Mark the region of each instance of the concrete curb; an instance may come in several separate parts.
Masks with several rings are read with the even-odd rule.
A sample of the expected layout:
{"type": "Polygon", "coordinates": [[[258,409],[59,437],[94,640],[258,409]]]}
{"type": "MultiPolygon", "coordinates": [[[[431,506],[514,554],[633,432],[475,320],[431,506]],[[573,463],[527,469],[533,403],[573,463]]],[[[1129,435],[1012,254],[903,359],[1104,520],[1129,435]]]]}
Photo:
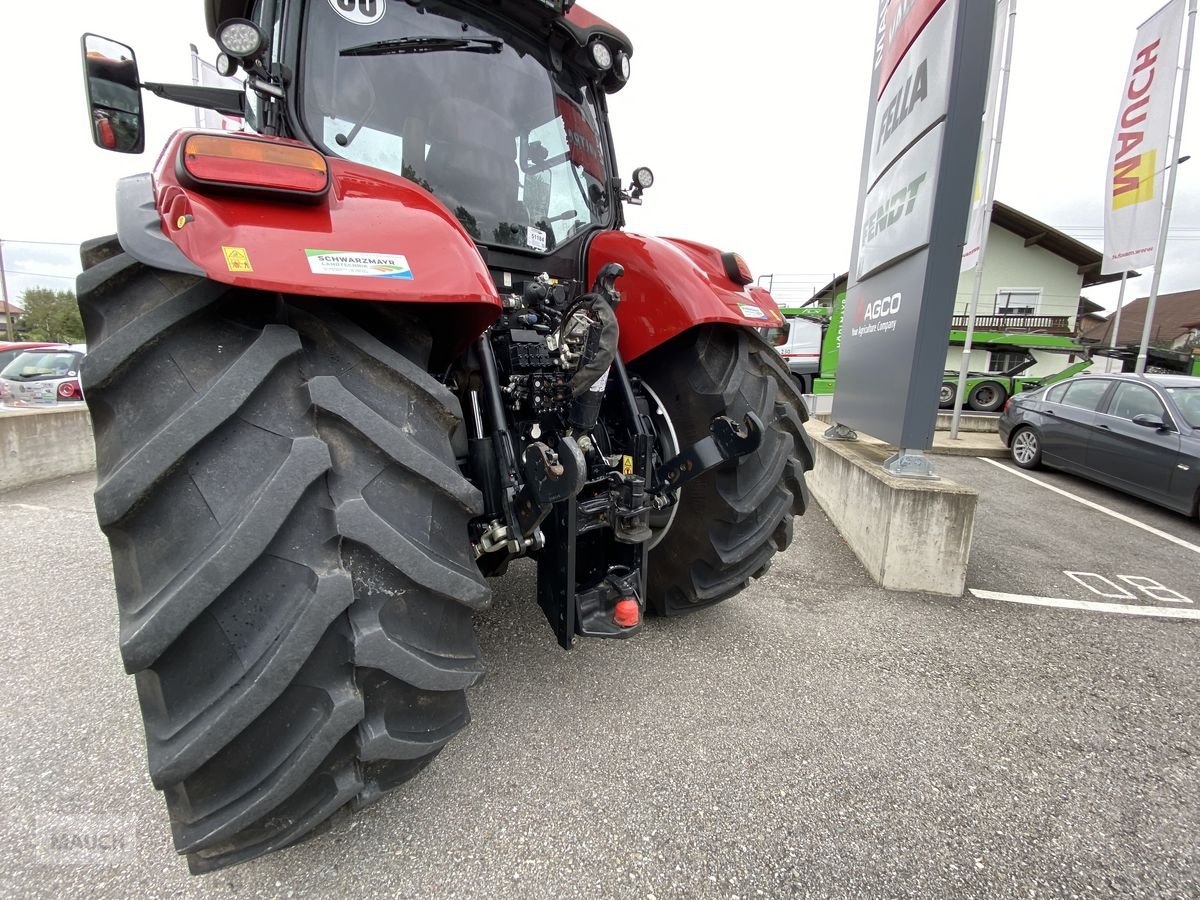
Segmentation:
{"type": "Polygon", "coordinates": [[[0,492],[69,475],[84,473],[95,469],[95,451],[90,417],[85,406],[80,403],[68,406],[28,409],[3,409],[0,416],[0,492]]]}

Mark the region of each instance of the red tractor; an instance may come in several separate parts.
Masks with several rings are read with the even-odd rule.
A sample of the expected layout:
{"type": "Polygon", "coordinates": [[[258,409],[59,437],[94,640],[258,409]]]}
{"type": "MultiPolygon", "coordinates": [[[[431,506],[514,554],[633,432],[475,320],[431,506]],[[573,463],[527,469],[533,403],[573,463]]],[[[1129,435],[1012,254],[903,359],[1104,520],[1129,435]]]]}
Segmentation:
{"type": "Polygon", "coordinates": [[[78,292],[90,351],[83,374],[98,458],[97,518],[111,545],[124,665],[137,681],[153,784],[165,793],[176,847],[196,873],[234,864],[298,841],[343,807],[363,808],[421,771],[468,721],[465,691],[484,675],[471,617],[490,602],[489,580],[522,556],[537,560],[537,600],[564,649],[578,637],[627,638],[638,633],[645,613],[680,614],[735,596],[789,544],[813,458],[802,426],[808,414],[782,362],[760,334],[783,319],[737,255],[687,241],[642,237],[623,231],[623,203],[638,203],[654,177],[640,168],[627,189],[618,177],[605,97],[627,84],[632,48],[626,35],[566,0],[205,0],[222,74],[243,73],[246,91],[141,82],[129,47],[89,34],[83,38],[93,137],[105,149],[134,152],[145,143],[140,90],[245,119],[245,133],[182,131],[170,138],[152,172],[119,182],[117,235],[86,243],[78,292]]]}

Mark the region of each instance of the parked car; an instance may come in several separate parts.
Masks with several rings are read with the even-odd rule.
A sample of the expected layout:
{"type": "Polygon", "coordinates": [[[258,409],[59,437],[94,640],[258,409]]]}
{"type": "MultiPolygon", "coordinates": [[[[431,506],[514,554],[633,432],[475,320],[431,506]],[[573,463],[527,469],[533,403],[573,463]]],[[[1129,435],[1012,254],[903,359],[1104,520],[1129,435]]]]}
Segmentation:
{"type": "Polygon", "coordinates": [[[793,377],[802,393],[812,394],[813,380],[820,374],[821,350],[823,335],[823,325],[819,320],[804,317],[788,318],[781,326],[765,330],[767,339],[786,362],[793,377]]]}
{"type": "Polygon", "coordinates": [[[13,358],[0,372],[0,404],[19,407],[55,405],[59,403],[83,401],[83,394],[79,377],[80,366],[85,354],[78,350],[63,347],[28,350],[13,358]]]}
{"type": "Polygon", "coordinates": [[[16,357],[25,351],[47,348],[65,348],[69,345],[58,343],[35,342],[0,342],[0,372],[16,357]]]}
{"type": "Polygon", "coordinates": [[[1200,514],[1200,377],[1113,375],[1076,377],[1039,391],[1013,396],[999,420],[999,432],[1017,466],[1030,470],[1042,464],[1076,474],[1191,516],[1200,514]]]}

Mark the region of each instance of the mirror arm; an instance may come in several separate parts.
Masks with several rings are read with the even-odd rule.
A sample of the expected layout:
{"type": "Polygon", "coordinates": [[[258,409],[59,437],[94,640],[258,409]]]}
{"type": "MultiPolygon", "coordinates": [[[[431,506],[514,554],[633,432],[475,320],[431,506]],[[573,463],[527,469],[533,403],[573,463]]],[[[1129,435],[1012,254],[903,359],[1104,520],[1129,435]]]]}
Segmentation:
{"type": "Polygon", "coordinates": [[[247,81],[248,86],[258,94],[280,100],[285,99],[285,92],[283,87],[263,79],[256,76],[250,76],[247,81]]]}
{"type": "Polygon", "coordinates": [[[145,82],[140,86],[161,98],[189,105],[210,109],[230,116],[245,117],[245,98],[242,92],[230,89],[188,85],[145,82]]]}

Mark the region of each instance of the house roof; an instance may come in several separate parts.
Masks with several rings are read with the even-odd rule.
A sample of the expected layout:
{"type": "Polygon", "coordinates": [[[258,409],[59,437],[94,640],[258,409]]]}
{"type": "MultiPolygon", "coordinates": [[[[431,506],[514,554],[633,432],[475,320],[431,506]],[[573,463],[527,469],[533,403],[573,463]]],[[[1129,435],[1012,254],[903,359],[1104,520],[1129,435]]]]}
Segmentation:
{"type": "MultiPolygon", "coordinates": [[[[1188,333],[1200,323],[1200,290],[1160,295],[1157,301],[1151,340],[1172,342],[1179,337],[1188,333]]],[[[1126,305],[1122,311],[1120,330],[1115,343],[1119,345],[1135,345],[1140,343],[1148,306],[1148,298],[1142,297],[1126,305]]],[[[1082,336],[1085,341],[1093,341],[1105,345],[1112,344],[1112,331],[1115,320],[1115,313],[1104,321],[1086,330],[1082,336]]]]}
{"type": "Polygon", "coordinates": [[[11,302],[0,301],[0,315],[4,315],[10,313],[13,315],[23,315],[25,310],[11,302]]]}
{"type": "MultiPolygon", "coordinates": [[[[1103,253],[1042,222],[999,201],[994,201],[992,223],[1009,231],[1024,239],[1026,247],[1038,246],[1076,265],[1078,273],[1083,277],[1082,288],[1092,287],[1121,280],[1121,273],[1102,275],[1103,253]]],[[[831,302],[848,281],[848,274],[839,277],[816,293],[807,305],[821,305],[831,302]]],[[[1127,275],[1131,278],[1139,277],[1139,273],[1130,271],[1127,275]]],[[[1096,304],[1091,304],[1098,310],[1103,308],[1096,304]]]]}

